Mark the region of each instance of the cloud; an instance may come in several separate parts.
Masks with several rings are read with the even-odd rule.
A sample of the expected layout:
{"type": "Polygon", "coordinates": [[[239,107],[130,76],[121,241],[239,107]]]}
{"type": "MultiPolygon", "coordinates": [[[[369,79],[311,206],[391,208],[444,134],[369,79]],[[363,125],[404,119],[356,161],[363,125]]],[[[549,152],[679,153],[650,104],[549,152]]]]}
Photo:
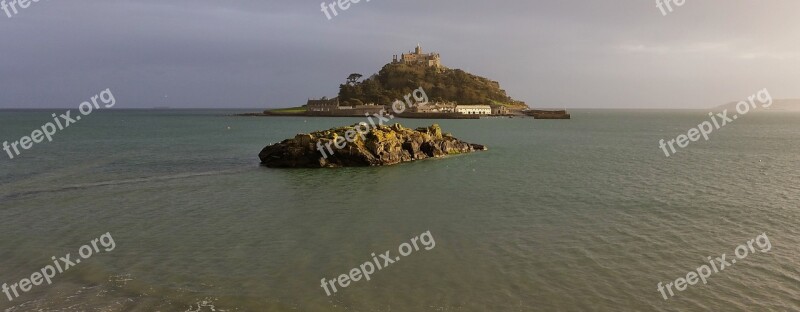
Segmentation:
{"type": "Polygon", "coordinates": [[[640,44],[636,45],[628,44],[621,45],[619,49],[624,52],[635,53],[649,53],[666,55],[667,54],[716,54],[729,53],[732,51],[731,44],[722,42],[702,42],[698,43],[682,44],[669,46],[665,45],[648,45],[640,44]]]}
{"type": "Polygon", "coordinates": [[[750,89],[770,88],[778,97],[800,97],[797,56],[800,44],[793,36],[800,30],[800,21],[794,15],[800,8],[798,0],[777,0],[766,3],[728,2],[696,2],[688,3],[666,17],[649,1],[626,0],[614,2],[508,0],[500,2],[469,0],[454,2],[419,0],[374,0],[356,4],[329,21],[315,1],[119,0],[107,1],[71,0],[39,2],[10,19],[0,18],[3,37],[0,47],[0,108],[71,107],[82,98],[111,87],[119,98],[119,107],[244,107],[260,108],[301,105],[308,97],[334,96],[345,77],[352,72],[373,74],[394,55],[413,48],[420,41],[426,50],[440,52],[447,66],[460,68],[497,80],[514,97],[540,107],[706,107],[726,102],[750,89]],[[727,77],[717,88],[700,88],[720,77],[727,77]],[[674,98],[688,99],[676,104],[674,98]]]}
{"type": "Polygon", "coordinates": [[[739,58],[747,60],[752,60],[765,59],[778,60],[783,61],[797,58],[798,54],[794,52],[775,52],[757,51],[752,52],[747,52],[739,54],[739,58]]]}

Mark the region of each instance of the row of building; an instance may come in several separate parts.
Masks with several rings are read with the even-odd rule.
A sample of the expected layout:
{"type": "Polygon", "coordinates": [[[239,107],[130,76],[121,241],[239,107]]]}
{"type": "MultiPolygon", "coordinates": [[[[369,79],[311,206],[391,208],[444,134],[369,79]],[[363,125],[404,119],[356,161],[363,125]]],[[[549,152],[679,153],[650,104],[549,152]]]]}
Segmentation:
{"type": "Polygon", "coordinates": [[[431,103],[429,104],[423,104],[413,107],[411,111],[421,113],[460,113],[466,115],[507,115],[511,113],[506,106],[500,105],[461,105],[453,103],[431,103]]]}
{"type": "MultiPolygon", "coordinates": [[[[407,109],[408,112],[417,113],[458,113],[466,115],[507,115],[511,113],[506,106],[500,105],[461,105],[453,103],[429,103],[427,104],[419,104],[407,109]]],[[[330,99],[323,98],[318,100],[309,99],[306,106],[309,112],[317,114],[332,113],[330,114],[353,112],[358,114],[367,113],[377,113],[387,108],[381,105],[374,105],[340,106],[338,98],[330,99]]]]}

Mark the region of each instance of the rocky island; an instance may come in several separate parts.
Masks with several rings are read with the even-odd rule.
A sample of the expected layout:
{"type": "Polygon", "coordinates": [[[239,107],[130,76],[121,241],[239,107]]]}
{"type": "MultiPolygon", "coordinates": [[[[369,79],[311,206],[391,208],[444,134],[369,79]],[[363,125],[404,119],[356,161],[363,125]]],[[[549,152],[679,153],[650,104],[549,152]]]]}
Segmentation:
{"type": "Polygon", "coordinates": [[[309,168],[383,166],[423,159],[487,150],[486,146],[464,142],[447,133],[443,134],[441,128],[436,124],[429,127],[422,127],[415,130],[406,128],[398,123],[391,126],[379,125],[367,131],[356,132],[359,125],[337,128],[305,134],[298,134],[293,138],[265,147],[259,155],[262,165],[275,168],[309,168]]]}
{"type": "MultiPolygon", "coordinates": [[[[498,81],[472,74],[460,69],[454,69],[444,66],[439,53],[424,53],[420,44],[412,51],[392,56],[391,62],[386,64],[376,73],[367,77],[358,73],[351,73],[339,87],[339,94],[331,99],[326,96],[318,99],[309,98],[305,105],[287,108],[266,110],[261,113],[244,113],[237,116],[301,116],[324,117],[360,117],[366,114],[378,114],[384,111],[390,111],[395,101],[408,100],[407,95],[411,92],[418,89],[424,90],[426,96],[424,101],[410,107],[405,111],[396,115],[400,118],[431,119],[479,119],[486,116],[523,117],[530,114],[526,113],[530,108],[525,102],[513,99],[500,86],[498,81]]],[[[553,119],[568,119],[568,114],[541,114],[538,118],[553,119]]]]}

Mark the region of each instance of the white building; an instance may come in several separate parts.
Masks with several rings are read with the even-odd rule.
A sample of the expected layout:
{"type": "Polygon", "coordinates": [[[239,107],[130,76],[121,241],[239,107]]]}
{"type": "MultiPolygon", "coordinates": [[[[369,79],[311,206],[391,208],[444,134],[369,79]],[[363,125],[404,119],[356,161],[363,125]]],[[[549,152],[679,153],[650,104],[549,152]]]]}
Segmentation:
{"type": "Polygon", "coordinates": [[[467,115],[477,114],[482,115],[491,115],[492,111],[491,107],[488,105],[456,105],[456,112],[467,115]]]}
{"type": "Polygon", "coordinates": [[[414,107],[414,112],[425,113],[454,113],[456,105],[453,103],[430,103],[426,104],[419,104],[414,107]]]}

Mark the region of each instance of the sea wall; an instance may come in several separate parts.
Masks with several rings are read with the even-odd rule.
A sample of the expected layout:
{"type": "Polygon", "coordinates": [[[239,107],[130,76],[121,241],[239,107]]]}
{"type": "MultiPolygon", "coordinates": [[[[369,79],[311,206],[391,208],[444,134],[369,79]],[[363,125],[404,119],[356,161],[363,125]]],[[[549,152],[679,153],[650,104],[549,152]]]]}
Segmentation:
{"type": "MultiPolygon", "coordinates": [[[[414,119],[479,119],[481,115],[467,115],[459,113],[424,113],[408,112],[400,114],[396,117],[414,119]]],[[[487,114],[482,116],[488,116],[487,114]]]]}
{"type": "Polygon", "coordinates": [[[382,106],[375,106],[377,107],[362,108],[344,109],[329,111],[310,111],[306,112],[306,116],[316,116],[339,117],[364,117],[366,113],[369,115],[378,114],[386,109],[382,106]]]}

